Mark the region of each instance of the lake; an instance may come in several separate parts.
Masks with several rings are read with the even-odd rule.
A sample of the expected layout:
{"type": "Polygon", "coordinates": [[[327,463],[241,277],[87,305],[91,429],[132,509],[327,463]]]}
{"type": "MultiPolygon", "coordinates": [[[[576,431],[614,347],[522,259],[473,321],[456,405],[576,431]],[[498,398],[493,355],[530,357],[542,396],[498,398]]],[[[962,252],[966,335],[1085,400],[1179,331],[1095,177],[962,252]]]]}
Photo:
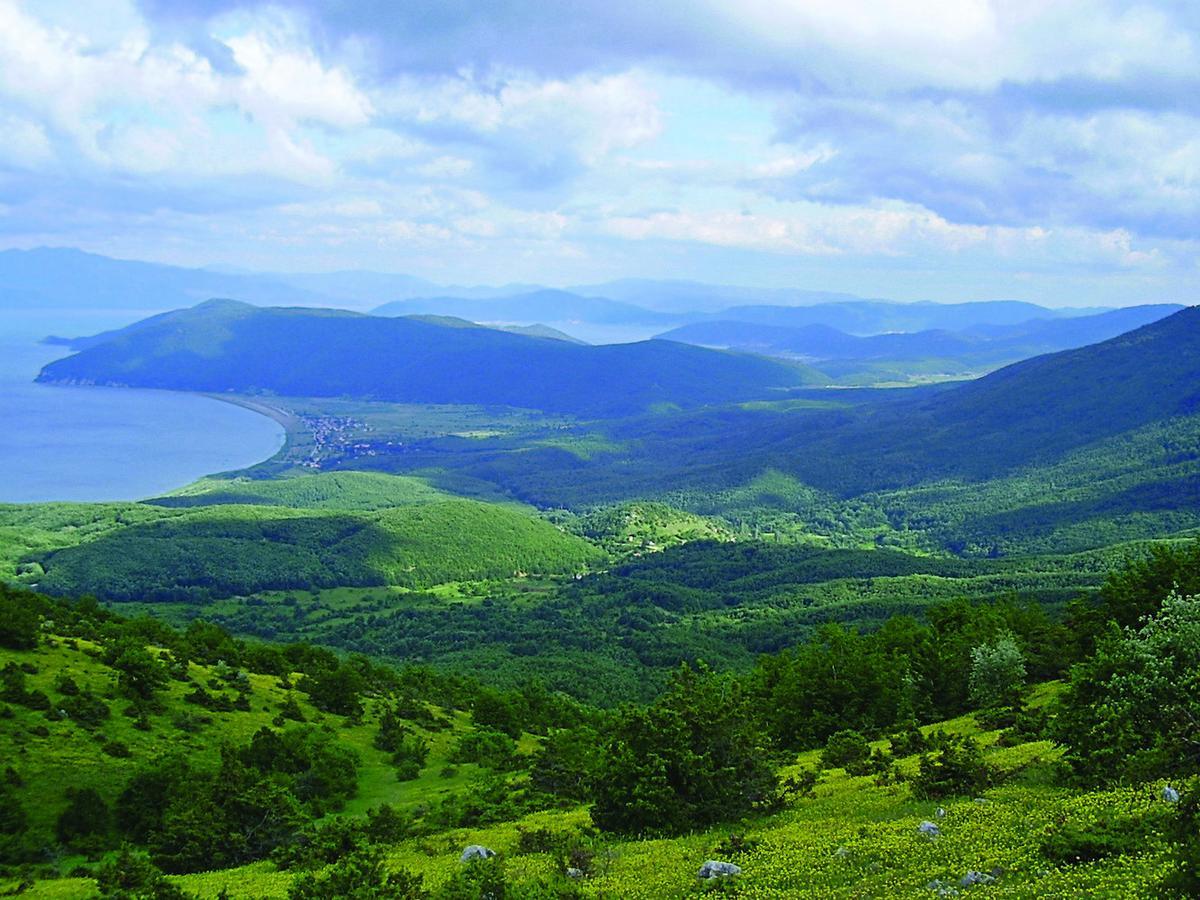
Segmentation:
{"type": "Polygon", "coordinates": [[[0,330],[0,489],[0,502],[132,500],[155,496],[211,473],[246,467],[270,457],[282,446],[285,431],[273,420],[229,403],[186,393],[97,387],[55,387],[32,383],[41,366],[68,353],[65,348],[41,345],[10,330],[0,330]]]}

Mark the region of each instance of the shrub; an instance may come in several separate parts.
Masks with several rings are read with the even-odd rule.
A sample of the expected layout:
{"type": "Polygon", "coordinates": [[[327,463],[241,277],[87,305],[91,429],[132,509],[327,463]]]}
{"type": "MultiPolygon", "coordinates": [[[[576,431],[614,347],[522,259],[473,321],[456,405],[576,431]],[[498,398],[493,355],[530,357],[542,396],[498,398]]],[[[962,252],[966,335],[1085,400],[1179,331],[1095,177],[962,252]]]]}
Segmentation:
{"type": "Polygon", "coordinates": [[[892,753],[897,757],[904,757],[920,753],[927,749],[927,741],[915,721],[910,721],[903,724],[900,729],[888,736],[892,753]]]}
{"type": "Polygon", "coordinates": [[[416,900],[430,896],[424,889],[422,876],[404,870],[389,872],[384,868],[382,852],[374,848],[361,848],[343,858],[322,873],[305,875],[293,882],[288,893],[289,900],[416,900]]]}
{"type": "Polygon", "coordinates": [[[100,897],[115,900],[187,900],[186,895],[178,888],[166,880],[162,872],[152,863],[147,855],[136,851],[127,845],[122,847],[119,853],[100,867],[95,874],[100,897]]]}
{"type": "Polygon", "coordinates": [[[103,699],[88,691],[81,691],[77,689],[76,693],[63,696],[58,703],[59,708],[66,712],[69,718],[76,724],[85,729],[91,730],[100,726],[111,715],[109,706],[103,699]]]}
{"type": "Polygon", "coordinates": [[[506,770],[516,768],[519,763],[516,743],[510,736],[498,731],[474,728],[461,736],[451,754],[451,761],[461,763],[474,763],[497,770],[506,770]]]}
{"type": "Polygon", "coordinates": [[[951,796],[977,793],[989,786],[993,779],[992,770],[984,760],[978,743],[970,737],[947,737],[941,749],[933,753],[922,756],[917,774],[912,781],[913,794],[920,799],[935,800],[951,796]]]}
{"type": "Polygon", "coordinates": [[[441,886],[436,895],[437,900],[478,900],[485,897],[491,900],[504,900],[518,895],[512,893],[507,877],[503,860],[499,855],[486,859],[475,859],[461,868],[447,881],[441,886]]]}
{"type": "Polygon", "coordinates": [[[870,755],[871,749],[867,740],[861,733],[853,730],[842,730],[830,735],[821,756],[821,767],[826,768],[844,768],[848,773],[853,774],[850,770],[866,762],[870,755]]]}
{"type": "Polygon", "coordinates": [[[1041,853],[1051,862],[1057,865],[1087,864],[1111,857],[1144,852],[1148,842],[1161,828],[1161,815],[1142,817],[1107,817],[1088,822],[1063,822],[1050,829],[1040,846],[1041,853]]]}
{"type": "Polygon", "coordinates": [[[1200,781],[1193,780],[1183,794],[1167,829],[1167,835],[1171,843],[1174,869],[1166,879],[1166,888],[1178,897],[1200,897],[1200,781]]]}

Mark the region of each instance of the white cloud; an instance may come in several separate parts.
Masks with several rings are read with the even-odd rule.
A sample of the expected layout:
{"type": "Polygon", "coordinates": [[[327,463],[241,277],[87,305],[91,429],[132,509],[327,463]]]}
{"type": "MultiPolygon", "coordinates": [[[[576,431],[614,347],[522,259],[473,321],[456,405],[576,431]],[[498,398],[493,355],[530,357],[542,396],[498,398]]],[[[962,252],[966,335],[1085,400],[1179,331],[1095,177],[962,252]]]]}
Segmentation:
{"type": "Polygon", "coordinates": [[[636,73],[601,76],[583,76],[570,80],[540,80],[524,75],[478,77],[467,71],[454,77],[433,79],[402,78],[380,93],[379,106],[387,114],[416,125],[453,124],[480,135],[544,146],[566,145],[587,162],[595,162],[614,151],[633,147],[651,140],[662,131],[662,117],[655,94],[636,73]]]}
{"type": "Polygon", "coordinates": [[[725,210],[706,212],[662,211],[639,215],[613,215],[599,224],[602,232],[631,241],[669,240],[801,256],[898,257],[921,258],[972,255],[1000,261],[1017,259],[1046,261],[1058,259],[1075,264],[1094,264],[1126,268],[1155,267],[1165,263],[1162,253],[1144,246],[1128,232],[1120,229],[1108,231],[1072,228],[1010,227],[955,224],[921,207],[892,203],[871,207],[827,206],[803,203],[789,204],[767,213],[725,210]]]}
{"type": "Polygon", "coordinates": [[[308,48],[284,46],[272,35],[251,32],[227,39],[225,43],[232,49],[235,62],[244,69],[244,75],[234,80],[231,87],[238,106],[266,123],[314,122],[340,128],[349,128],[369,123],[373,110],[370,100],[356,85],[352,76],[342,68],[324,66],[308,48]]]}

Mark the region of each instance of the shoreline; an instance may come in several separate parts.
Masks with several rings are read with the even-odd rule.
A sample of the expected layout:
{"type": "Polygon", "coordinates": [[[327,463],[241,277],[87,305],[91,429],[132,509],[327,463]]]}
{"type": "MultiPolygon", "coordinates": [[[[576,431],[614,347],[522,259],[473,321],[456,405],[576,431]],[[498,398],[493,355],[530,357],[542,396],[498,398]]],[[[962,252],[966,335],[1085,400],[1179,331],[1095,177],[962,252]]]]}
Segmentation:
{"type": "Polygon", "coordinates": [[[237,406],[271,419],[281,426],[284,432],[282,444],[274,454],[247,467],[248,469],[285,458],[295,445],[298,436],[307,433],[307,429],[300,417],[280,407],[247,396],[204,392],[187,392],[200,396],[237,406]]]}

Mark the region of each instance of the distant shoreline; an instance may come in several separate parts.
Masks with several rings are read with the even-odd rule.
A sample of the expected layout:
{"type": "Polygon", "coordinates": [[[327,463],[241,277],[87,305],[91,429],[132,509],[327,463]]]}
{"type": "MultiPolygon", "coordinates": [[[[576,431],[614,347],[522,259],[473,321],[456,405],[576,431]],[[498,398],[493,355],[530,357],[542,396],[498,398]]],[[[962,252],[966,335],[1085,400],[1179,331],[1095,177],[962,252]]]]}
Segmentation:
{"type": "Polygon", "coordinates": [[[204,392],[193,392],[197,395],[235,405],[271,419],[281,426],[285,432],[282,446],[271,456],[255,464],[259,465],[285,456],[294,444],[296,436],[305,432],[306,428],[301,419],[289,411],[262,401],[241,395],[234,395],[204,392]]]}

